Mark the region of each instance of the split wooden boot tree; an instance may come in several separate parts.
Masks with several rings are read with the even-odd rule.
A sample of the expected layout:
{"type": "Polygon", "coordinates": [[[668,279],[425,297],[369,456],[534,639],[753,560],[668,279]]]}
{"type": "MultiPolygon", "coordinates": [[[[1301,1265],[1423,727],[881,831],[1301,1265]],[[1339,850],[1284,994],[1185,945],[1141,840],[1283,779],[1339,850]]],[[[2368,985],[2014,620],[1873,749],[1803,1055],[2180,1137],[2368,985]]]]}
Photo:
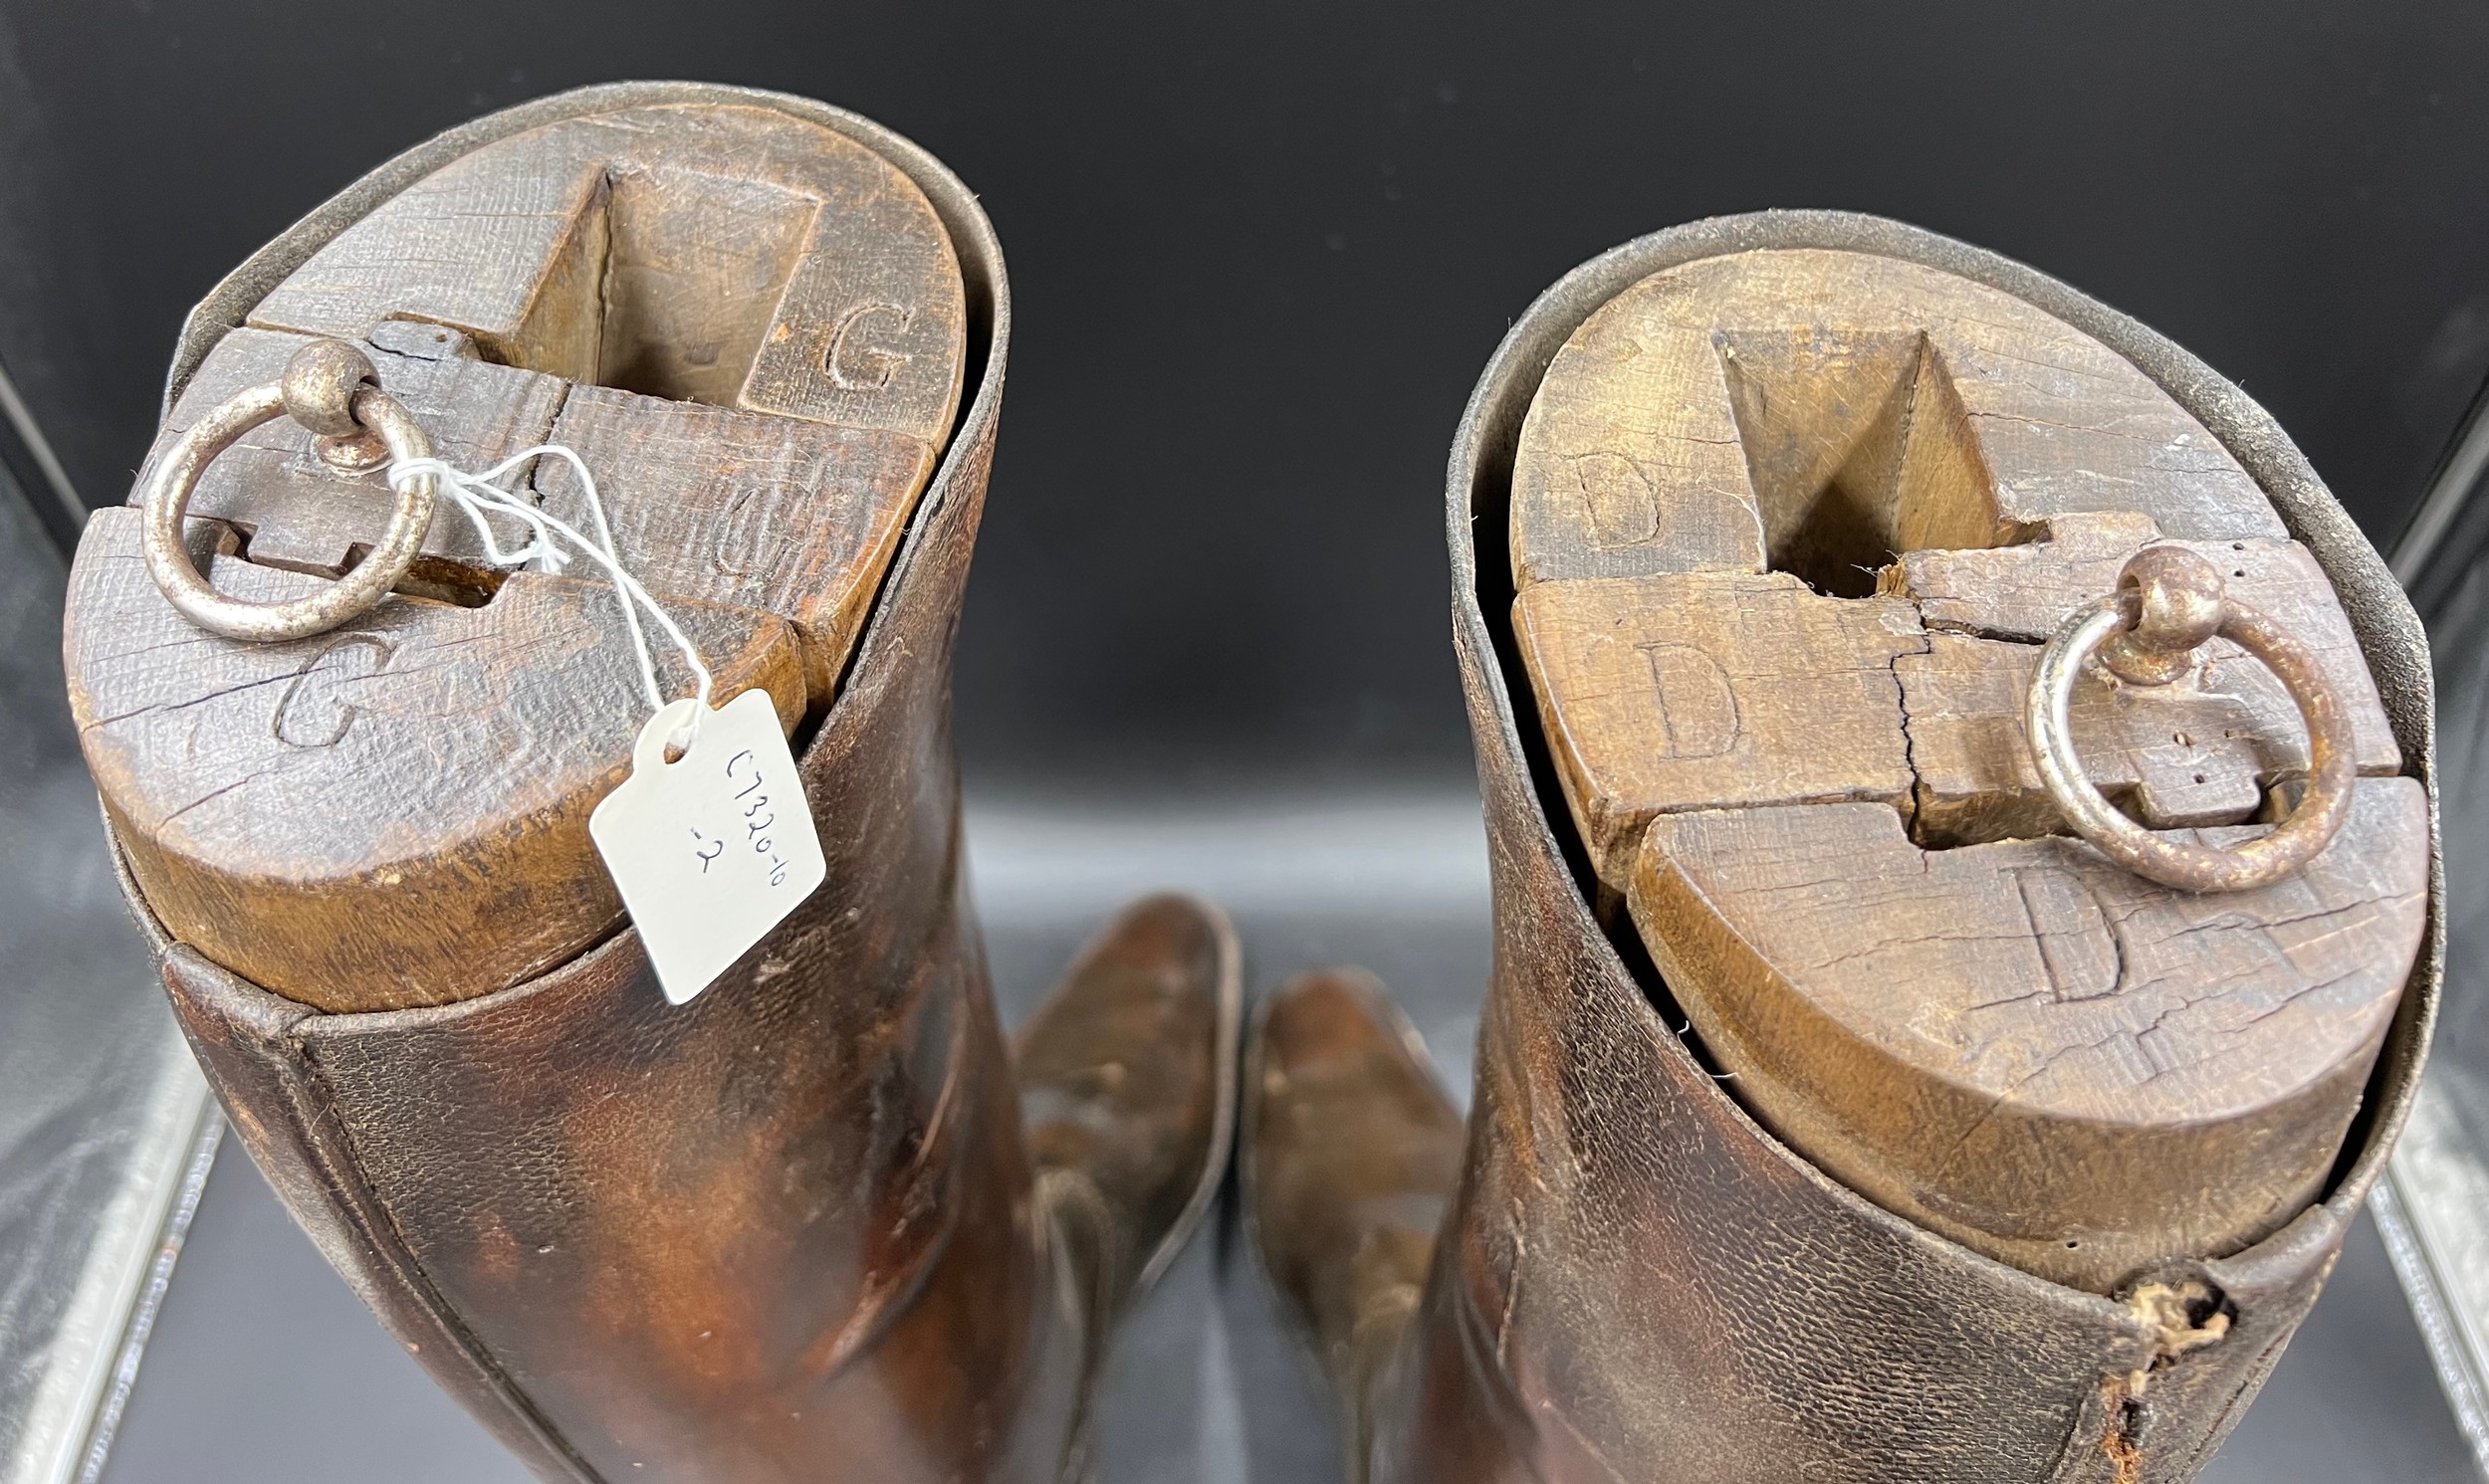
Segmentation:
{"type": "MultiPolygon", "coordinates": [[[[2282,1228],[2326,1186],[2422,938],[2429,857],[2426,795],[2399,752],[2353,631],[2325,575],[2223,445],[2125,358],[2023,300],[1931,267],[1865,253],[1807,249],[1722,254],[1650,276],[1591,315],[1555,354],[1522,425],[1511,481],[1512,621],[1563,792],[1612,917],[1621,906],[1732,1096],[1791,1147],[1885,1207],[2039,1276],[2105,1294],[2156,1263],[2233,1253],[2282,1228]],[[2308,650],[2345,726],[2347,813],[2330,845],[2302,868],[2248,891],[2189,891],[2143,879],[2077,837],[2037,762],[2024,715],[2045,644],[2085,605],[2111,595],[2137,552],[2163,546],[2198,554],[2226,589],[2308,650]]],[[[2291,691],[2239,645],[2213,638],[2146,685],[2089,664],[2071,682],[2070,740],[2091,779],[2133,822],[2181,842],[2231,849],[2292,812],[2308,789],[2309,742],[2291,691]]]]}
{"type": "MultiPolygon", "coordinates": [[[[595,476],[620,561],[682,622],[717,674],[717,700],[766,687],[791,732],[825,709],[957,412],[966,356],[964,288],[951,241],[922,190],[889,160],[836,131],[772,108],[715,104],[631,106],[551,123],[459,156],[330,239],[212,347],[169,412],[155,455],[242,388],[275,381],[302,347],[329,336],[354,343],[449,464],[477,471],[540,442],[569,445],[595,476]]],[[[254,644],[203,631],[167,604],[140,558],[142,519],[134,509],[99,513],[87,532],[69,603],[68,676],[88,757],[135,881],[171,936],[266,988],[333,1012],[450,1003],[504,988],[566,961],[618,927],[622,907],[585,834],[588,812],[627,772],[631,741],[649,713],[621,604],[603,575],[582,561],[564,574],[497,566],[470,523],[444,501],[397,592],[357,619],[306,640],[254,644]]],[[[396,497],[364,451],[278,417],[207,464],[188,506],[191,557],[220,592],[268,603],[322,590],[379,542],[396,497]]],[[[521,498],[593,531],[569,466],[545,458],[522,472],[521,498]]]]}
{"type": "MultiPolygon", "coordinates": [[[[925,151],[866,119],[800,98],[689,83],[584,88],[475,120],[383,164],[250,259],[192,315],[173,364],[173,405],[135,510],[97,518],[71,589],[69,667],[87,746],[175,1014],[252,1158],[309,1235],[417,1362],[548,1484],[1046,1481],[1078,1473],[1112,1324],[1181,1251],[1220,1187],[1232,1133],[1241,994],[1235,939],[1215,909],[1158,897],[1123,915],[1006,1046],[965,887],[950,662],[996,439],[1012,313],[999,242],[968,188],[925,151]],[[689,1000],[659,973],[643,877],[628,926],[584,824],[630,767],[640,845],[713,860],[647,799],[696,796],[768,746],[769,716],[730,706],[660,774],[672,696],[767,689],[794,742],[756,837],[807,806],[821,872],[768,927],[689,1000]],[[614,560],[654,593],[655,678],[596,557],[511,571],[536,523],[563,520],[590,549],[609,517],[614,560]],[[713,688],[672,652],[676,618],[704,652],[713,688]],[[473,500],[507,523],[488,544],[464,521],[473,500]],[[488,499],[473,472],[506,463],[513,485],[488,499]]],[[[721,874],[682,918],[713,927],[764,889],[721,874]]]]}
{"type": "MultiPolygon", "coordinates": [[[[1018,1069],[997,1021],[963,877],[950,659],[998,429],[1012,311],[999,242],[969,189],[925,151],[867,119],[796,97],[692,83],[583,88],[474,120],[382,164],[249,259],[192,314],[174,357],[166,427],[132,510],[99,515],[81,548],[68,621],[71,686],[139,926],[155,950],[172,1009],[251,1156],[298,1222],[419,1365],[548,1484],[1054,1481],[1077,1448],[1110,1318],[1182,1246],[1224,1167],[1237,1022],[1234,945],[1214,913],[1164,900],[1127,917],[1032,1022],[1018,1069]],[[717,700],[763,685],[778,704],[825,866],[820,883],[690,1002],[672,1003],[590,845],[585,816],[621,777],[654,705],[612,584],[586,560],[519,571],[484,547],[448,494],[426,511],[424,448],[471,472],[551,441],[576,450],[601,493],[618,556],[705,653],[717,700]]],[[[545,458],[512,466],[508,498],[594,534],[573,470],[545,458]]],[[[658,636],[656,691],[690,694],[690,670],[658,636]]]]}

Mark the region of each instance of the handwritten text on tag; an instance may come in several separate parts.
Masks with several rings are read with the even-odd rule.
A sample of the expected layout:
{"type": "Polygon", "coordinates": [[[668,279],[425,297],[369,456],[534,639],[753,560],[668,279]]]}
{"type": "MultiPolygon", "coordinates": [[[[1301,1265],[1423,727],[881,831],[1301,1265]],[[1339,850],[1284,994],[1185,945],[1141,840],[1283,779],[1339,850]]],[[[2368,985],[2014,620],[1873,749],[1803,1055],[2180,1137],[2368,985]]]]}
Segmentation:
{"type": "Polygon", "coordinates": [[[668,742],[695,717],[698,700],[677,700],[656,713],[642,730],[634,748],[632,772],[591,813],[589,831],[642,940],[666,998],[679,1005],[701,992],[807,898],[825,879],[826,867],[809,809],[773,702],[765,691],[751,689],[702,718],[688,749],[674,763],[663,760],[668,742]]]}

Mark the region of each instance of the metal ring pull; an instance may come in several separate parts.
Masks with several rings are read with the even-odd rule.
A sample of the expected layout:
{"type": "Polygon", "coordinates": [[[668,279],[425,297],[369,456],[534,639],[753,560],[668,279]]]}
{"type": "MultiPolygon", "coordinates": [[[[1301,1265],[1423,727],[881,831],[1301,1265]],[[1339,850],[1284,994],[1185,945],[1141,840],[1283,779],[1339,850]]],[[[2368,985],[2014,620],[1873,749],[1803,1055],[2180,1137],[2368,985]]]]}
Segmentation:
{"type": "Polygon", "coordinates": [[[2357,773],[2350,722],[2311,651],[2256,610],[2228,596],[2217,567],[2181,547],[2161,546],[2139,552],[2123,569],[2118,590],[2079,609],[2053,637],[2042,657],[2026,701],[2026,727],[2041,775],[2054,801],[2078,833],[2122,866],[2161,885],[2196,892],[2235,891],[2269,885],[2303,866],[2327,847],[2347,816],[2357,773]],[[2227,850],[2189,843],[2143,828],[2112,805],[2087,776],[2070,739],[2069,708],[2074,684],[2096,650],[2105,668],[2129,685],[2161,686],[2190,671],[2195,649],[2215,635],[2231,641],[2264,664],[2286,686],[2309,733],[2310,787],[2286,820],[2268,834],[2227,850]]]}
{"type": "Polygon", "coordinates": [[[247,432],[288,413],[316,435],[321,457],[342,468],[371,467],[369,441],[375,433],[390,463],[431,457],[430,443],[412,414],[378,387],[369,357],[343,340],[322,339],[305,346],[292,357],[280,381],[247,388],[210,411],[179,437],[156,464],[144,489],[142,546],[149,571],[172,605],[198,626],[231,638],[261,641],[293,640],[325,632],[371,608],[403,578],[420,549],[435,508],[439,481],[429,472],[404,481],[385,534],[360,562],[328,589],[285,602],[258,602],[229,597],[211,586],[192,563],[183,539],[183,521],[196,484],[209,463],[247,432]]]}

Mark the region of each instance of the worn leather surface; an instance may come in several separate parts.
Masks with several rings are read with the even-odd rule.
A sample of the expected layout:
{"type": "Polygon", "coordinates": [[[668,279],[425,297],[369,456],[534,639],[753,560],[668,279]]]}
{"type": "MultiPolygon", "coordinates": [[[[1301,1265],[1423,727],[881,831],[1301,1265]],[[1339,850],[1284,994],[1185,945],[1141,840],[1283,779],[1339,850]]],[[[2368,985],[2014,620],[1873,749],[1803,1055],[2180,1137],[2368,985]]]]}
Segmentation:
{"type": "Polygon", "coordinates": [[[1029,1159],[1041,1177],[1075,1181],[1086,1188],[1078,1203],[1108,1212],[1099,1247],[1108,1269],[1095,1290],[1113,1312],[1161,1276],[1214,1198],[1233,1138],[1242,999],[1240,947],[1225,913],[1191,898],[1164,894],[1132,904],[1092,942],[1020,1032],[1013,1056],[1029,1159]]]}
{"type": "Polygon", "coordinates": [[[450,1007],[327,1015],[249,984],[164,937],[133,892],[182,1023],[248,1148],[303,1225],[417,1360],[546,1479],[574,1482],[1051,1480],[1063,1453],[1087,1347],[1082,1296],[1037,1201],[976,927],[960,886],[959,798],[949,724],[950,653],[993,450],[1011,315],[998,244],[974,197],[929,155],[866,120],[798,99],[735,89],[658,83],[579,90],[477,120],[384,165],[249,261],[191,316],[172,374],[174,395],[208,346],[323,242],[408,182],[480,143],[565,116],[668,101],[738,103],[780,108],[854,136],[907,170],[941,213],[967,276],[971,321],[968,404],[885,582],[837,698],[799,758],[829,868],[827,884],[725,978],[683,1008],[665,1003],[629,931],[539,979],[450,1007]]]}
{"type": "MultiPolygon", "coordinates": [[[[1242,1008],[1241,953],[1232,925],[1219,909],[1183,896],[1161,894],[1132,904],[1092,942],[1024,1026],[1013,1049],[1020,1116],[1041,1205],[1087,1299],[1087,1333],[1106,1336],[1130,1305],[1160,1278],[1205,1217],[1225,1176],[1233,1139],[1242,1008]]],[[[1093,1458],[1091,1395],[1103,1347],[1091,1345],[1066,1478],[1085,1478],[1093,1458]]]]}
{"type": "Polygon", "coordinates": [[[1857,1197],[1757,1127],[1670,1030],[1681,1021],[1648,962],[1601,931],[1584,897],[1589,874],[1577,845],[1550,826],[1563,812],[1503,620],[1512,599],[1502,561],[1477,562],[1473,531],[1502,532],[1516,432],[1549,358],[1585,318],[1630,283],[1699,256],[1809,246],[1881,253],[1930,265],[2017,294],[2126,355],[2230,447],[2335,581],[2380,685],[2409,770],[2426,780],[2432,756],[2428,659],[2419,626],[2380,561],[2269,415],[2187,353],[2130,319],[2018,264],[1897,223],[1842,213],[1774,212],[1696,223],[1633,242],[1574,271],[1518,320],[1484,373],[1458,433],[1448,483],[1456,640],[1476,746],[1495,891],[1496,970],[1481,1020],[1468,1154],[1422,1305],[1376,1405],[1375,1477],[1413,1484],[1870,1481],[1922,1484],[2186,1480],[2203,1464],[2258,1388],[2317,1293],[2404,1116],[2428,1038],[2442,958],[2442,880],[2432,866],[2429,935],[2327,1196],[2280,1233],[2230,1259],[2182,1264],[2145,1280],[2205,1285],[2220,1297],[2191,1317],[2057,1286],[1975,1254],[1857,1197]]]}
{"type": "Polygon", "coordinates": [[[1357,970],[1323,970],[1301,975],[1264,1003],[1248,1053],[1246,1129],[1241,1165],[1246,1223],[1276,1299],[1340,1404],[1339,1429],[1353,1478],[1374,1434],[1376,1380],[1390,1363],[1423,1293],[1435,1240],[1460,1174],[1464,1120],[1435,1076],[1419,1033],[1372,977],[1357,970]]]}

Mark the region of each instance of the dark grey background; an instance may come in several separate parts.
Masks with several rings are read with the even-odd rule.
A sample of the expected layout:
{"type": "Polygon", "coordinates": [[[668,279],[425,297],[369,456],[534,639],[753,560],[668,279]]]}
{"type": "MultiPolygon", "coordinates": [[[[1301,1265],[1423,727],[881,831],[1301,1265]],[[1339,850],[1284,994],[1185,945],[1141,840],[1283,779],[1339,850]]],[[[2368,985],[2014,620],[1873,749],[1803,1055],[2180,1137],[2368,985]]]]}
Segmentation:
{"type": "MultiPolygon", "coordinates": [[[[2489,368],[2489,16],[2472,5],[2223,0],[2070,6],[1790,4],[1505,6],[1253,0],[1113,6],[746,0],[344,7],[273,0],[0,0],[0,351],[90,505],[118,502],[145,444],[179,315],[230,266],[368,165],[474,113],[584,81],[683,76],[785,88],[854,107],[914,135],[981,191],[1009,249],[1018,316],[1001,456],[962,642],[958,716],[971,787],[971,847],[1006,1010],[1031,1004],[1069,949],[1122,895],[1152,884],[1194,885],[1237,909],[1257,990],[1312,961],[1367,960],[1407,998],[1453,1084],[1463,1089],[1487,954],[1483,868],[1444,610],[1442,460],[1463,398],[1505,324],[1563,270],[1626,238],[1698,215],[1773,205],[1833,205],[1890,213],[2026,259],[2166,330],[2270,404],[2376,539],[2399,529],[2489,368]]],[[[111,1466],[115,1481],[504,1480],[516,1470],[396,1353],[230,1150],[214,1178],[111,1466]]],[[[1108,1399],[1108,1481],[1302,1484],[1329,1476],[1328,1439],[1269,1319],[1230,1215],[1135,1321],[1108,1399]]],[[[2463,1479],[2464,1457],[2373,1236],[2364,1225],[2317,1316],[2211,1476],[2221,1484],[2463,1479]]],[[[35,488],[25,450],[0,435],[0,461],[35,488]]]]}
{"type": "Polygon", "coordinates": [[[1698,215],[1781,204],[1853,207],[1895,215],[2028,260],[2170,333],[2271,405],[2373,535],[2392,534],[2489,363],[2489,10],[2413,0],[2117,0],[2079,5],[1786,3],[1483,5],[1472,0],[959,3],[936,0],[623,0],[343,6],[291,0],[0,0],[0,348],[91,503],[118,502],[146,440],[177,318],[225,269],[373,162],[473,113],[588,80],[679,76],[788,88],[864,111],[931,146],[981,193],[1007,244],[1019,309],[1002,453],[961,654],[960,732],[973,777],[1125,780],[1136,762],[1186,781],[1464,773],[1468,756],[1445,634],[1440,489],[1445,447],[1470,383],[1511,317],[1566,268],[1629,237],[1698,215]]]}

